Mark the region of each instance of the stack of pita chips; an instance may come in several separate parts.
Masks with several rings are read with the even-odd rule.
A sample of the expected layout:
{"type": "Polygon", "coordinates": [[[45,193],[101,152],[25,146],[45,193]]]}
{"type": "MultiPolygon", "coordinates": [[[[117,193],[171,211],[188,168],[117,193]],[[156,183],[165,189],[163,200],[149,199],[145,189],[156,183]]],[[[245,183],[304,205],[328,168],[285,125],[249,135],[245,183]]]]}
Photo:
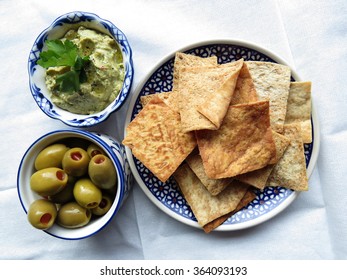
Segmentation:
{"type": "Polygon", "coordinates": [[[134,156],[138,159],[160,180],[165,183],[172,175],[196,217],[199,224],[206,232],[210,232],[235,213],[251,202],[256,197],[254,189],[262,190],[267,186],[279,186],[298,191],[308,191],[308,183],[303,144],[312,142],[311,113],[311,82],[291,82],[291,72],[289,67],[275,63],[238,60],[237,61],[218,65],[216,57],[203,58],[179,52],[175,56],[172,91],[142,96],[141,101],[143,108],[128,126],[123,144],[129,146],[134,156]]]}

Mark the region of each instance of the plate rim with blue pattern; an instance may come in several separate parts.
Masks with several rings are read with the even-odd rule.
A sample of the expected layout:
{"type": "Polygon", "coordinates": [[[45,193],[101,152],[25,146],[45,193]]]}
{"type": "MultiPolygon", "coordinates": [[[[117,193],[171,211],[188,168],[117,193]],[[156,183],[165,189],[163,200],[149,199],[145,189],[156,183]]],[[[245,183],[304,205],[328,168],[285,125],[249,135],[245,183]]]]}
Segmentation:
{"type": "MultiPolygon", "coordinates": [[[[173,52],[159,61],[138,85],[133,94],[130,102],[125,121],[124,134],[124,138],[126,135],[126,127],[142,108],[140,101],[141,96],[149,94],[172,90],[173,68],[173,63],[176,52],[181,52],[206,57],[213,55],[217,56],[218,63],[225,63],[240,59],[273,62],[290,66],[287,62],[277,55],[270,51],[253,43],[239,40],[224,39],[204,41],[192,44],[173,52]]],[[[140,187],[151,201],[165,213],[177,220],[192,227],[201,228],[189,206],[180,191],[173,178],[164,183],[158,179],[137,159],[133,155],[130,148],[126,146],[126,152],[133,175],[140,187]]],[[[248,205],[233,215],[221,225],[214,230],[216,231],[230,231],[248,228],[262,223],[277,215],[290,205],[297,197],[300,193],[281,187],[267,187],[262,191],[257,189],[256,193],[257,197],[248,205]]],[[[311,117],[313,138],[312,144],[304,144],[308,178],[311,175],[318,156],[319,144],[319,130],[317,117],[312,103],[312,113],[311,117]]],[[[301,79],[291,66],[292,76],[292,81],[301,81],[301,79]]]]}

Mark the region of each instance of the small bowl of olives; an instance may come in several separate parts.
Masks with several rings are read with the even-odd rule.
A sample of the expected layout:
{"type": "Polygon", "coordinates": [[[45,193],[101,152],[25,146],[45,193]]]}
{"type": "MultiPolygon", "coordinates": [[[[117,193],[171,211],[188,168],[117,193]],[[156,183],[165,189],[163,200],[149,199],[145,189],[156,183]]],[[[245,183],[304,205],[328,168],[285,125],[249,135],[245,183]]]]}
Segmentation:
{"type": "Polygon", "coordinates": [[[132,176],[123,146],[113,138],[105,134],[79,130],[57,130],[46,134],[35,141],[26,151],[20,163],[17,178],[17,188],[20,202],[27,216],[29,223],[36,229],[42,230],[51,235],[59,238],[72,240],[81,239],[94,235],[106,226],[112,219],[118,211],[127,197],[132,185],[132,176]]]}

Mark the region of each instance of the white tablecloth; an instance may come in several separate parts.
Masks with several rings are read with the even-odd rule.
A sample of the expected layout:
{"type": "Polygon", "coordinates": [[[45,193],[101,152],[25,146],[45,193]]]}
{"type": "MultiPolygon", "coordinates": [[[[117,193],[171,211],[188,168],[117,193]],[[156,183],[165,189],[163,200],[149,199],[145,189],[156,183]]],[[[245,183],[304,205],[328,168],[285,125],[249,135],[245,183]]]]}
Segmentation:
{"type": "MultiPolygon", "coordinates": [[[[283,0],[189,1],[185,0],[159,1],[124,0],[120,1],[78,1],[0,0],[1,23],[0,28],[1,93],[0,106],[1,140],[0,197],[0,259],[157,259],[263,259],[267,260],[284,259],[347,259],[347,169],[347,80],[347,2],[343,0],[324,1],[302,0],[283,0]],[[165,214],[148,199],[138,185],[134,184],[133,189],[126,203],[108,227],[93,237],[77,241],[68,241],[55,238],[31,227],[17,197],[16,180],[18,166],[22,156],[31,143],[46,132],[68,127],[59,121],[50,119],[38,108],[31,95],[28,85],[27,63],[29,52],[37,35],[61,14],[77,10],[93,12],[117,25],[127,36],[133,50],[135,75],[132,92],[153,66],[169,53],[195,42],[213,39],[240,39],[253,42],[271,50],[287,60],[303,80],[311,80],[313,102],[319,118],[321,146],[317,164],[309,181],[310,191],[301,194],[288,208],[272,219],[260,225],[244,230],[206,234],[201,230],[183,224],[165,214]]],[[[104,132],[123,140],[124,121],[130,97],[121,110],[112,115],[107,121],[88,130],[104,132]]]]}

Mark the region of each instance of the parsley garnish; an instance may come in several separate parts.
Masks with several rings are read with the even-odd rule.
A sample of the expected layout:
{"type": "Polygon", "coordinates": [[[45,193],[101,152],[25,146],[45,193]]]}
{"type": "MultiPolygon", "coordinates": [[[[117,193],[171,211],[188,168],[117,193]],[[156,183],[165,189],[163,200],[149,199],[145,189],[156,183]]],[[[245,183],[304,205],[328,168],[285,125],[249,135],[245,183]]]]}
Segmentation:
{"type": "Polygon", "coordinates": [[[70,68],[70,70],[62,74],[57,76],[56,81],[59,86],[59,90],[63,92],[69,92],[78,91],[80,88],[80,83],[85,82],[87,78],[85,72],[84,67],[89,61],[89,56],[81,56],[79,53],[78,48],[72,41],[68,40],[60,41],[62,40],[47,40],[46,43],[48,50],[40,53],[40,58],[36,63],[45,68],[60,66],[66,66],[70,68]]]}

